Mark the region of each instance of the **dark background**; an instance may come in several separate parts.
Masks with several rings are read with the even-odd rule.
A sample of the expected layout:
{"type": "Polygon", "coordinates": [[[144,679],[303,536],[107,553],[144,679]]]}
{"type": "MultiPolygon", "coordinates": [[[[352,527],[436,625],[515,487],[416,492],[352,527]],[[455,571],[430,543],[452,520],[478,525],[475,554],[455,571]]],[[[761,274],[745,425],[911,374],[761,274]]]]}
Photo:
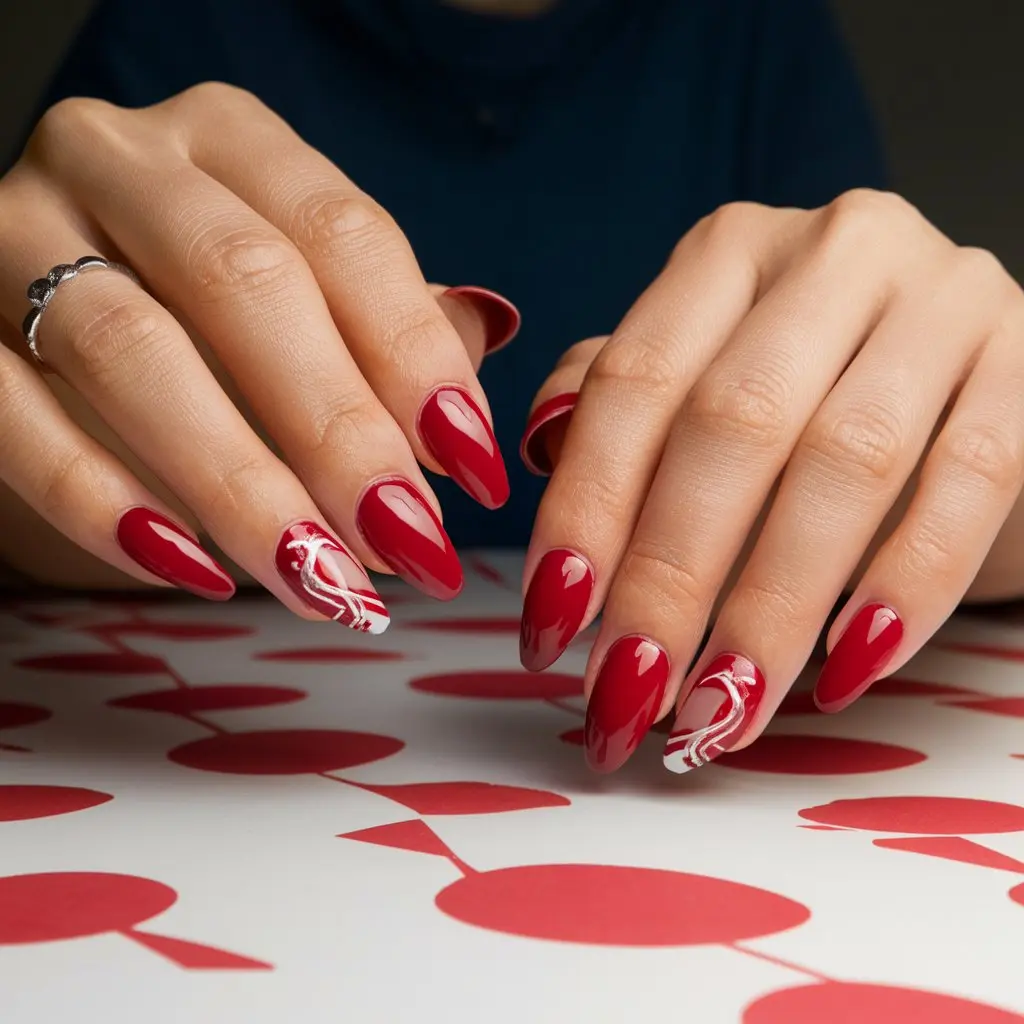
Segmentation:
{"type": "MultiPolygon", "coordinates": [[[[1010,0],[834,0],[850,38],[887,141],[896,189],[909,198],[957,242],[984,246],[995,251],[1018,279],[1024,281],[1024,68],[1019,49],[1024,38],[1024,2],[1010,0]]],[[[44,4],[0,0],[0,159],[11,151],[38,93],[91,4],[89,0],[49,0],[44,4]]]]}

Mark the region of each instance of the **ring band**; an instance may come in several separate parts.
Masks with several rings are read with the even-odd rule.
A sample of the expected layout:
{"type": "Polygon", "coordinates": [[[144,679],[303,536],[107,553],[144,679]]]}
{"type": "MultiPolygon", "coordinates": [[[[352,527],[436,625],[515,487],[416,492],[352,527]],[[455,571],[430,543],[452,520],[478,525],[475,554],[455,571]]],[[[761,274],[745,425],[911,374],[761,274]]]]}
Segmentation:
{"type": "Polygon", "coordinates": [[[40,321],[44,312],[60,284],[75,277],[85,271],[98,268],[118,271],[128,277],[137,284],[141,284],[138,277],[128,266],[94,255],[79,258],[74,264],[58,264],[49,271],[46,276],[32,281],[27,290],[27,295],[32,305],[22,324],[22,330],[30,351],[38,364],[46,365],[38,349],[37,336],[40,321]]]}

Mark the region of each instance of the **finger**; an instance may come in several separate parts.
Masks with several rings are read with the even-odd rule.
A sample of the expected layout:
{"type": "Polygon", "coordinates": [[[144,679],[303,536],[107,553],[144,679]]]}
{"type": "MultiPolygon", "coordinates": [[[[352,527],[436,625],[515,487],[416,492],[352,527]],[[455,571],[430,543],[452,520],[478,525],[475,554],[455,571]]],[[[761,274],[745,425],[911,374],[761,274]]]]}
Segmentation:
{"type": "Polygon", "coordinates": [[[388,213],[253,98],[240,93],[203,90],[203,116],[198,116],[190,154],[198,166],[222,183],[293,242],[310,267],[345,342],[370,388],[401,428],[421,463],[441,469],[488,509],[501,506],[508,498],[507,473],[493,433],[486,400],[466,349],[427,286],[408,241],[388,213]],[[245,151],[253,162],[240,163],[236,154],[245,151]]]}
{"type": "MultiPolygon", "coordinates": [[[[603,669],[604,654],[621,636],[644,635],[663,648],[672,667],[652,722],[671,706],[690,661],[700,645],[716,599],[800,435],[877,320],[888,298],[886,263],[877,259],[867,266],[855,246],[839,242],[811,245],[768,288],[693,388],[674,425],[640,519],[612,584],[587,673],[594,735],[601,734],[605,707],[623,691],[637,692],[631,680],[603,669]]],[[[779,591],[778,604],[788,595],[787,575],[767,581],[779,591]]],[[[615,760],[599,765],[591,751],[591,764],[604,771],[616,768],[615,760]]],[[[628,757],[633,747],[621,746],[620,756],[628,757]]]]}
{"type": "MultiPolygon", "coordinates": [[[[236,592],[229,574],[204,550],[190,531],[107,450],[72,423],[36,371],[4,344],[0,342],[0,480],[52,526],[89,553],[143,583],[168,583],[210,600],[225,601],[236,592]]],[[[40,579],[60,572],[52,567],[31,567],[40,579]]],[[[0,341],[12,341],[15,331],[4,323],[0,328],[0,341]]]]}
{"type": "Polygon", "coordinates": [[[509,344],[518,334],[521,324],[521,316],[518,310],[508,299],[496,292],[477,286],[448,287],[432,284],[428,287],[436,301],[461,338],[474,369],[478,370],[484,357],[494,354],[509,344]]]}
{"type": "MultiPolygon", "coordinates": [[[[39,329],[39,346],[46,360],[87,399],[120,437],[191,509],[220,547],[299,614],[330,617],[360,630],[383,631],[389,616],[359,563],[330,535],[314,503],[293,474],[267,450],[226,397],[176,321],[131,280],[111,270],[93,270],[59,286],[48,304],[39,329]]],[[[0,313],[10,322],[21,304],[10,282],[29,279],[32,272],[94,248],[92,241],[78,235],[44,194],[17,208],[39,211],[31,221],[14,222],[0,244],[0,313]]]]}
{"type": "Polygon", "coordinates": [[[839,712],[863,694],[874,681],[899,669],[926,643],[961,601],[1019,496],[1024,475],[1024,379],[1019,352],[1024,329],[1024,317],[1017,317],[1017,323],[1004,327],[985,350],[925,461],[919,484],[906,516],[875,557],[831,629],[827,643],[829,653],[815,689],[815,700],[822,711],[839,712]]]}
{"type": "MultiPolygon", "coordinates": [[[[807,426],[793,454],[758,542],[720,613],[700,663],[690,675],[666,754],[666,765],[677,772],[702,765],[725,750],[747,745],[759,734],[806,663],[828,614],[913,472],[947,404],[984,336],[992,289],[979,280],[964,280],[958,257],[945,256],[942,272],[930,271],[927,286],[895,299],[871,336],[807,426]],[[965,288],[978,299],[968,305],[961,301],[965,288]],[[744,685],[732,670],[733,664],[743,666],[744,685]]],[[[888,643],[899,620],[884,626],[881,616],[876,623],[888,643]]]]}
{"type": "Polygon", "coordinates": [[[520,457],[528,469],[536,475],[550,476],[560,457],[567,429],[581,388],[590,364],[608,340],[607,336],[588,339],[573,346],[561,357],[556,367],[535,396],[520,445],[520,457]]]}
{"type": "Polygon", "coordinates": [[[538,564],[549,554],[557,562],[567,552],[593,568],[593,589],[577,629],[585,627],[603,603],[645,499],[673,419],[691,386],[743,319],[759,293],[763,264],[772,248],[770,212],[759,207],[737,206],[701,222],[680,244],[665,270],[633,307],[621,325],[591,364],[565,436],[560,460],[542,499],[526,560],[526,576],[531,582],[538,575],[538,594],[529,603],[535,608],[555,607],[562,597],[551,573],[538,574],[538,564]]]}

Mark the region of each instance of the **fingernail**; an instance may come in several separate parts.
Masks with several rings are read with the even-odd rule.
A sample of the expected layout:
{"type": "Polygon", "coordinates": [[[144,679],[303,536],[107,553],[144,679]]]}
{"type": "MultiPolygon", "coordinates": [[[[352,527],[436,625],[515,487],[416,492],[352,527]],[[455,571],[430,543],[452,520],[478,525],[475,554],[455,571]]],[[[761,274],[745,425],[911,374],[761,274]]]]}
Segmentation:
{"type": "Polygon", "coordinates": [[[341,544],[313,522],[301,521],[287,528],[282,535],[277,548],[275,560],[279,573],[295,594],[310,608],[355,630],[378,634],[386,629],[390,621],[388,613],[361,566],[341,544]]]}
{"type": "Polygon", "coordinates": [[[616,641],[609,650],[599,673],[587,707],[584,735],[587,762],[593,770],[604,773],[615,771],[625,763],[650,729],[664,696],[669,672],[669,660],[665,651],[657,644],[643,636],[626,636],[616,641]]]}
{"type": "Polygon", "coordinates": [[[817,681],[814,693],[815,703],[822,712],[836,713],[848,706],[864,693],[880,674],[902,640],[904,629],[902,622],[894,610],[881,603],[873,603],[865,606],[854,616],[827,658],[817,681]]]}
{"type": "Polygon", "coordinates": [[[369,484],[357,504],[357,524],[367,543],[386,564],[405,580],[430,596],[443,600],[451,600],[463,587],[463,573],[457,554],[439,519],[427,501],[412,484],[402,478],[390,478],[369,484]]]}
{"type": "Polygon", "coordinates": [[[477,286],[459,286],[448,289],[444,294],[451,297],[458,297],[471,303],[485,324],[485,354],[492,354],[510,343],[518,333],[521,325],[521,314],[515,305],[499,293],[477,286]]]}
{"type": "Polygon", "coordinates": [[[748,728],[764,695],[766,681],[755,664],[741,655],[726,653],[718,656],[709,664],[685,700],[676,718],[664,751],[664,765],[673,772],[683,773],[706,764],[736,744],[748,728]]]}
{"type": "Polygon", "coordinates": [[[418,425],[420,436],[426,448],[456,483],[487,508],[494,509],[504,504],[509,497],[509,485],[506,470],[494,433],[474,400],[464,388],[452,386],[441,386],[433,391],[424,402],[419,412],[418,425]]]}
{"type": "Polygon", "coordinates": [[[164,515],[146,507],[136,506],[123,513],[118,520],[115,533],[118,543],[128,556],[149,572],[166,581],[199,596],[216,601],[227,601],[235,592],[235,585],[228,573],[184,530],[164,515]]]}
{"type": "Polygon", "coordinates": [[[555,662],[575,636],[585,615],[594,586],[594,576],[587,562],[570,549],[553,549],[543,556],[530,583],[524,603],[520,639],[520,659],[524,667],[531,671],[540,671],[555,662]]]}
{"type": "Polygon", "coordinates": [[[565,433],[578,397],[577,393],[568,393],[553,397],[540,405],[529,418],[520,445],[520,458],[529,470],[538,476],[550,476],[558,459],[565,433]]]}

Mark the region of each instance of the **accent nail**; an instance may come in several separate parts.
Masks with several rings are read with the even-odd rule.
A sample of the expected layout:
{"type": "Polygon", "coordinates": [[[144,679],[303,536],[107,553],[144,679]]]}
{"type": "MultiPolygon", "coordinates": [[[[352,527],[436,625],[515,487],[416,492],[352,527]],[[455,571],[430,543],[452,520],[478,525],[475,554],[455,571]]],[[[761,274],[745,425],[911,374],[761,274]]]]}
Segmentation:
{"type": "Polygon", "coordinates": [[[659,645],[645,637],[633,635],[620,638],[610,648],[599,673],[587,707],[584,735],[587,763],[596,772],[609,773],[621,767],[632,754],[650,729],[664,697],[669,671],[669,658],[659,645]]]}
{"type": "Polygon", "coordinates": [[[448,289],[444,294],[448,296],[460,298],[471,303],[485,324],[485,354],[490,355],[509,344],[516,337],[521,325],[521,314],[515,305],[505,297],[494,291],[477,286],[459,286],[448,289]]]}
{"type": "Polygon", "coordinates": [[[520,639],[520,658],[524,667],[531,671],[542,671],[557,660],[577,633],[586,612],[594,586],[594,576],[589,564],[570,549],[553,549],[543,556],[531,580],[524,603],[520,639]]]}
{"type": "Polygon", "coordinates": [[[141,505],[126,510],[117,521],[115,532],[117,542],[125,553],[143,568],[159,578],[199,596],[216,601],[227,601],[235,592],[235,585],[228,573],[182,528],[160,513],[141,505]]]}
{"type": "Polygon", "coordinates": [[[462,590],[463,574],[457,554],[439,519],[427,501],[411,483],[401,478],[389,478],[369,484],[357,504],[357,524],[364,538],[382,560],[401,577],[430,596],[443,600],[451,600],[462,590]]]}
{"type": "Polygon", "coordinates": [[[579,394],[574,392],[558,395],[542,403],[530,416],[520,444],[520,458],[531,472],[540,476],[550,476],[557,461],[569,422],[579,394]]]}
{"type": "Polygon", "coordinates": [[[420,436],[425,446],[453,480],[469,494],[487,508],[494,509],[504,504],[509,497],[509,484],[503,459],[493,432],[482,412],[468,392],[460,387],[443,385],[429,394],[419,411],[418,426],[420,436]]]}
{"type": "Polygon", "coordinates": [[[664,751],[664,765],[673,772],[683,773],[706,764],[735,745],[747,730],[765,693],[765,678],[753,662],[738,654],[724,653],[712,660],[686,698],[677,715],[664,751]]]}
{"type": "Polygon", "coordinates": [[[334,538],[313,522],[301,521],[287,528],[282,535],[277,548],[275,560],[279,573],[296,595],[310,608],[355,630],[379,634],[386,629],[390,621],[388,612],[359,562],[334,538]]]}
{"type": "Polygon", "coordinates": [[[820,710],[829,713],[839,712],[861,696],[878,677],[902,640],[904,631],[902,622],[894,610],[882,603],[871,603],[862,608],[851,620],[826,660],[815,687],[814,700],[820,710]]]}

